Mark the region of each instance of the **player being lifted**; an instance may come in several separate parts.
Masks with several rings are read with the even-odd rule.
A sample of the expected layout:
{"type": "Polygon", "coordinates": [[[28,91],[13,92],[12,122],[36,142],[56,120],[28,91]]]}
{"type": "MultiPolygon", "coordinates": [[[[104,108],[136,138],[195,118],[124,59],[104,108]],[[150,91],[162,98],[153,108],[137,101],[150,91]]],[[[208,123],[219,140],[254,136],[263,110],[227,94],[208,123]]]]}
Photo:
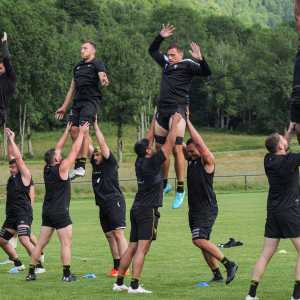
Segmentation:
{"type": "MultiPolygon", "coordinates": [[[[74,144],[77,138],[79,130],[79,125],[83,125],[87,122],[91,125],[100,106],[100,101],[102,98],[102,93],[99,84],[100,82],[103,88],[108,86],[108,81],[105,68],[103,63],[95,58],[96,44],[91,41],[84,41],[81,50],[81,57],[84,59],[76,65],[74,69],[73,77],[70,88],[62,107],[56,111],[55,116],[58,119],[62,119],[68,106],[69,106],[73,99],[73,104],[70,110],[70,122],[72,123],[71,136],[74,144]],[[76,91],[76,96],[74,99],[73,98],[76,91]]],[[[74,170],[70,174],[70,178],[71,180],[76,178],[85,176],[85,166],[88,153],[89,143],[89,132],[86,132],[81,150],[76,158],[74,170]]]]}
{"type": "MultiPolygon", "coordinates": [[[[178,182],[176,196],[172,207],[175,209],[181,206],[185,195],[184,186],[185,159],[183,154],[182,147],[186,124],[186,108],[189,103],[189,90],[194,76],[208,76],[212,73],[210,68],[203,56],[201,54],[199,46],[193,42],[191,45],[192,50],[189,51],[192,56],[198,63],[188,59],[183,59],[183,47],[178,44],[173,44],[168,47],[167,56],[163,55],[159,50],[159,48],[164,39],[169,37],[175,29],[168,24],[165,28],[163,23],[163,29],[153,42],[149,48],[149,52],[152,57],[162,68],[161,89],[156,118],[155,129],[156,150],[159,150],[165,142],[171,125],[171,117],[175,112],[179,112],[183,116],[178,126],[178,134],[175,145],[173,149],[173,154],[175,162],[175,170],[178,182]]],[[[168,175],[170,163],[170,159],[168,155],[166,162],[161,166],[164,180],[164,195],[171,191],[172,187],[168,182],[168,175]]]]}
{"type": "Polygon", "coordinates": [[[0,127],[4,125],[7,115],[7,109],[8,105],[14,94],[18,84],[18,78],[11,64],[10,59],[7,43],[7,35],[5,31],[2,40],[2,57],[0,60],[0,127]]]}

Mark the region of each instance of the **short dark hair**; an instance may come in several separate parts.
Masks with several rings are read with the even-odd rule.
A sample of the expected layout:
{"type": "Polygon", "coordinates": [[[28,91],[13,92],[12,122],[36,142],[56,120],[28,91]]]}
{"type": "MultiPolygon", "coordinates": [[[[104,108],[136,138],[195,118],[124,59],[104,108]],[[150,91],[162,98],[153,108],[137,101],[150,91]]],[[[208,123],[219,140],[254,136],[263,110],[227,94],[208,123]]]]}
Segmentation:
{"type": "Polygon", "coordinates": [[[0,59],[0,65],[2,63],[3,65],[3,58],[0,59]]]}
{"type": "Polygon", "coordinates": [[[96,43],[92,41],[88,40],[87,40],[83,42],[83,44],[88,43],[94,47],[95,50],[96,48],[96,43]]]}
{"type": "Polygon", "coordinates": [[[194,143],[191,137],[189,140],[188,138],[188,142],[187,140],[186,145],[191,145],[189,144],[194,143]]]}
{"type": "Polygon", "coordinates": [[[15,158],[9,161],[9,165],[16,163],[16,159],[15,158]]]}
{"type": "Polygon", "coordinates": [[[45,153],[44,157],[44,161],[45,159],[46,164],[51,165],[54,163],[54,159],[56,154],[55,151],[57,149],[53,148],[49,150],[45,153]]]}
{"type": "Polygon", "coordinates": [[[137,141],[134,147],[134,149],[136,153],[139,157],[144,157],[146,154],[146,150],[149,148],[150,142],[148,139],[144,139],[137,141]]]}
{"type": "Polygon", "coordinates": [[[178,53],[184,53],[184,51],[183,47],[179,44],[175,43],[175,44],[170,45],[167,50],[171,49],[175,49],[173,48],[177,49],[178,53]]]}
{"type": "Polygon", "coordinates": [[[265,141],[265,145],[267,149],[270,153],[275,154],[278,150],[278,146],[280,142],[280,135],[277,133],[273,133],[267,137],[265,141]]]}

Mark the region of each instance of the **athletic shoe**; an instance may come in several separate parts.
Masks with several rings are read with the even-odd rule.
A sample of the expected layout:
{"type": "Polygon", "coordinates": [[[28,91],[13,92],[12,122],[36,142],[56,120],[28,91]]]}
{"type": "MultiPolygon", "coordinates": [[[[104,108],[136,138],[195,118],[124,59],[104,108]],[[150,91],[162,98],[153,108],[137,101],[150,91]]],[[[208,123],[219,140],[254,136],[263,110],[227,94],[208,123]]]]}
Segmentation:
{"type": "Polygon", "coordinates": [[[23,271],[25,270],[25,266],[23,264],[20,266],[16,266],[12,267],[10,271],[14,270],[23,271]]]}
{"type": "Polygon", "coordinates": [[[173,203],[172,208],[175,209],[179,208],[183,203],[183,200],[185,195],[185,191],[182,193],[180,193],[176,192],[176,194],[175,199],[173,203]]]}
{"type": "Polygon", "coordinates": [[[238,266],[235,262],[234,264],[235,265],[231,268],[227,270],[227,275],[226,284],[228,284],[234,279],[236,272],[238,268],[238,266]]]}
{"type": "Polygon", "coordinates": [[[248,296],[244,299],[247,300],[258,300],[259,298],[258,299],[255,295],[255,297],[251,297],[250,295],[246,295],[248,296]]]}
{"type": "Polygon", "coordinates": [[[168,193],[172,191],[172,187],[168,182],[165,189],[163,189],[163,196],[164,196],[168,193]]]}
{"type": "Polygon", "coordinates": [[[117,270],[113,268],[108,274],[109,275],[111,275],[117,272],[118,274],[118,270],[117,270]]]}
{"type": "Polygon", "coordinates": [[[79,281],[75,276],[75,275],[70,274],[69,277],[67,277],[63,276],[62,281],[67,281],[65,282],[74,281],[79,281]]]}
{"type": "Polygon", "coordinates": [[[84,177],[85,175],[85,169],[84,169],[81,167],[76,169],[75,168],[74,173],[75,177],[84,177]]]}
{"type": "Polygon", "coordinates": [[[40,274],[45,272],[47,271],[43,268],[36,268],[35,273],[36,274],[40,274]]]}
{"type": "Polygon", "coordinates": [[[8,259],[3,262],[0,263],[1,264],[6,264],[13,263],[13,261],[8,258],[8,259]]]}
{"type": "MultiPolygon", "coordinates": [[[[115,273],[111,274],[113,277],[118,277],[119,270],[118,269],[115,273]]],[[[126,271],[124,276],[126,276],[130,274],[130,270],[128,268],[127,271],[126,271]]]]}
{"type": "Polygon", "coordinates": [[[75,173],[77,169],[73,169],[69,175],[70,180],[74,180],[76,178],[75,173]]]}
{"type": "Polygon", "coordinates": [[[148,291],[143,288],[142,287],[143,283],[142,285],[138,285],[140,286],[136,289],[133,289],[130,287],[129,286],[128,293],[153,293],[152,291],[148,291]]]}
{"type": "MultiPolygon", "coordinates": [[[[300,299],[296,299],[292,296],[291,300],[300,300],[300,299]]],[[[253,299],[254,299],[254,298],[253,297],[253,299]]],[[[258,299],[258,298],[257,297],[257,299],[258,299]]]]}
{"type": "Polygon", "coordinates": [[[26,281],[32,281],[37,280],[36,276],[35,275],[31,275],[29,272],[26,277],[26,281]]]}
{"type": "Polygon", "coordinates": [[[115,283],[113,287],[113,291],[118,291],[129,290],[129,288],[125,285],[124,284],[120,286],[115,283]]]}
{"type": "Polygon", "coordinates": [[[219,278],[215,278],[215,276],[213,279],[208,282],[206,282],[206,284],[221,283],[225,282],[224,281],[224,278],[223,277],[219,278]]]}
{"type": "Polygon", "coordinates": [[[45,255],[46,254],[42,252],[41,256],[40,257],[40,261],[43,262],[44,262],[45,255]]]}

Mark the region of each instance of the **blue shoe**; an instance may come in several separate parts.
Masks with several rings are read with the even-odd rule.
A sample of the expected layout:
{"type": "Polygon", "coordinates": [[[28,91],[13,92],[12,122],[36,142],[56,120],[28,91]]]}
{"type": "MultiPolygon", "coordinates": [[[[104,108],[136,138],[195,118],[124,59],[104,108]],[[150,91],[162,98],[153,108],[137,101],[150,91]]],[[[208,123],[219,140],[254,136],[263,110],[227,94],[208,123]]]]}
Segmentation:
{"type": "Polygon", "coordinates": [[[172,186],[171,185],[167,183],[167,185],[165,189],[163,189],[163,196],[164,196],[171,191],[172,191],[172,186]]]}
{"type": "Polygon", "coordinates": [[[182,193],[180,193],[176,192],[176,194],[175,199],[173,203],[172,208],[175,209],[179,208],[183,203],[183,200],[185,196],[185,191],[182,193]]]}

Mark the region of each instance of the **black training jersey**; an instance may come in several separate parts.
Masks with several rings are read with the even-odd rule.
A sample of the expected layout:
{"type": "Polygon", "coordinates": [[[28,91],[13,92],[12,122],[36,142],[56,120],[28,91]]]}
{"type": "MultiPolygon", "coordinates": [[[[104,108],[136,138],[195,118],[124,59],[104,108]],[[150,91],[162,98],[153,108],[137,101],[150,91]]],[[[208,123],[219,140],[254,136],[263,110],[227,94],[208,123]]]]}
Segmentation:
{"type": "Polygon", "coordinates": [[[149,158],[137,158],[135,163],[135,167],[138,184],[138,191],[136,195],[133,207],[139,206],[160,207],[162,206],[163,194],[163,177],[160,165],[166,161],[166,158],[162,150],[160,150],[149,158]]]}
{"type": "Polygon", "coordinates": [[[217,207],[217,203],[216,196],[213,189],[213,185],[214,171],[211,173],[207,173],[202,163],[201,157],[196,160],[189,159],[188,163],[187,174],[188,195],[189,213],[189,218],[197,217],[203,211],[208,209],[212,207],[217,207]]]}
{"type": "Polygon", "coordinates": [[[99,84],[100,80],[98,73],[101,72],[107,73],[106,72],[103,62],[100,61],[94,58],[94,59],[88,62],[82,61],[75,66],[74,71],[74,79],[76,87],[76,95],[74,100],[87,100],[90,98],[99,98],[101,101],[102,95],[101,89],[99,84]]]}
{"type": "Polygon", "coordinates": [[[29,195],[31,183],[27,186],[24,185],[22,180],[21,171],[15,176],[11,175],[8,180],[7,185],[7,196],[6,211],[6,215],[13,216],[32,216],[33,211],[32,209],[30,195],[29,195]]]}
{"type": "Polygon", "coordinates": [[[163,42],[164,38],[158,35],[153,42],[149,48],[149,53],[152,57],[162,68],[161,88],[160,97],[158,105],[160,109],[161,108],[168,107],[168,108],[181,106],[186,107],[189,102],[189,90],[194,76],[208,76],[212,74],[211,70],[208,64],[204,58],[199,64],[189,59],[185,59],[178,63],[174,65],[169,65],[168,58],[159,51],[160,44],[163,42]]]}
{"type": "Polygon", "coordinates": [[[91,162],[93,169],[92,178],[93,188],[95,195],[96,204],[100,207],[105,207],[117,202],[126,201],[119,186],[118,173],[119,165],[111,151],[107,160],[104,156],[102,163],[99,165],[96,164],[94,160],[94,156],[92,156],[91,162]]]}
{"type": "Polygon", "coordinates": [[[46,193],[45,194],[43,208],[43,213],[54,215],[69,215],[69,210],[71,194],[70,183],[70,177],[66,180],[61,179],[59,172],[60,163],[53,166],[46,165],[44,168],[44,177],[46,193]]]}
{"type": "Polygon", "coordinates": [[[1,75],[0,76],[0,111],[6,111],[9,103],[13,96],[17,87],[18,83],[18,78],[11,64],[10,59],[7,43],[5,40],[2,47],[2,52],[3,64],[5,68],[5,73],[1,75]]]}
{"type": "Polygon", "coordinates": [[[267,209],[270,212],[277,212],[293,207],[298,202],[296,202],[299,197],[299,173],[300,157],[300,153],[289,153],[285,155],[275,155],[268,153],[265,157],[264,162],[265,172],[268,178],[269,184],[269,191],[267,209]]]}

